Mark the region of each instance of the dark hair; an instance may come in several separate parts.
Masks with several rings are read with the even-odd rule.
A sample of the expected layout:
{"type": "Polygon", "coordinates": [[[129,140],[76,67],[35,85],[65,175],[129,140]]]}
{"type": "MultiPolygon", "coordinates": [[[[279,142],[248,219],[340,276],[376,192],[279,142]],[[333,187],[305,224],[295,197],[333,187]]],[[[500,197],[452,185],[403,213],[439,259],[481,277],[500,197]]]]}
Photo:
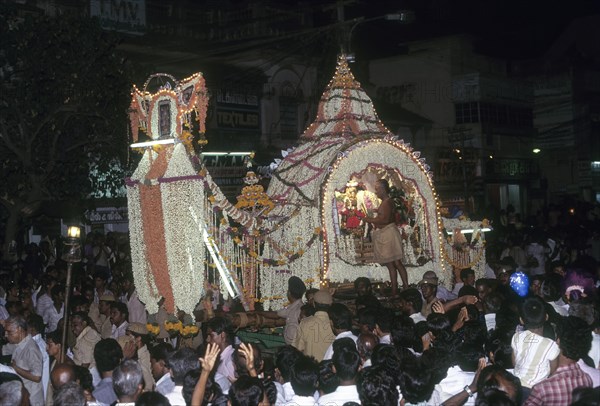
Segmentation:
{"type": "Polygon", "coordinates": [[[358,377],[357,388],[362,405],[380,406],[397,405],[399,396],[396,386],[395,379],[390,375],[386,369],[374,366],[363,369],[358,377]]]}
{"type": "Polygon", "coordinates": [[[73,318],[78,318],[82,321],[86,323],[88,326],[93,325],[94,325],[88,314],[84,312],[76,312],[71,315],[71,320],[75,319],[73,318]]]}
{"type": "Polygon", "coordinates": [[[151,391],[149,392],[145,392],[141,394],[135,402],[135,406],[171,406],[169,400],[165,396],[158,392],[151,391]]]}
{"type": "Polygon", "coordinates": [[[400,293],[400,298],[407,302],[411,303],[413,310],[417,311],[417,312],[421,311],[423,303],[423,299],[421,294],[418,289],[412,288],[408,288],[410,289],[405,290],[400,293]]]}
{"type": "Polygon", "coordinates": [[[153,358],[157,361],[161,360],[166,361],[169,355],[173,350],[172,344],[162,342],[157,344],[149,349],[150,354],[151,358],[153,358]]]}
{"type": "Polygon", "coordinates": [[[485,357],[480,348],[476,348],[470,344],[464,343],[458,347],[455,353],[455,358],[458,365],[462,371],[467,372],[475,372],[478,367],[479,358],[485,357]]]}
{"type": "Polygon", "coordinates": [[[328,394],[334,392],[339,385],[339,378],[333,371],[333,360],[324,360],[319,363],[319,371],[318,384],[319,388],[324,394],[328,394]]]}
{"type": "Polygon", "coordinates": [[[96,366],[99,372],[105,372],[113,370],[119,365],[123,357],[122,348],[115,339],[108,338],[106,339],[102,339],[94,346],[94,359],[96,363],[96,366]]]}
{"type": "Polygon", "coordinates": [[[458,293],[458,297],[461,297],[470,295],[474,296],[478,296],[478,292],[476,288],[473,286],[469,285],[465,285],[460,288],[460,289],[458,293]]]}
{"type": "Polygon", "coordinates": [[[393,345],[384,344],[380,344],[375,347],[371,356],[371,361],[373,366],[384,368],[390,376],[394,377],[395,382],[396,380],[396,385],[398,385],[397,379],[399,372],[401,368],[401,362],[396,349],[393,345]]]}
{"type": "Polygon", "coordinates": [[[289,382],[291,377],[291,372],[295,364],[300,358],[303,354],[299,350],[289,344],[278,349],[275,358],[275,366],[279,371],[282,377],[285,382],[289,382]]]}
{"type": "Polygon", "coordinates": [[[569,316],[562,319],[557,326],[557,336],[559,339],[559,347],[563,355],[568,358],[577,361],[588,354],[591,348],[592,339],[591,328],[584,320],[574,316],[569,316]]]}
{"type": "Polygon", "coordinates": [[[480,322],[477,319],[473,320],[470,319],[464,323],[462,330],[464,343],[477,349],[478,350],[482,351],[484,345],[487,338],[487,331],[485,323],[480,322]]]}
{"type": "Polygon", "coordinates": [[[544,300],[548,302],[553,301],[560,299],[561,295],[561,283],[562,279],[560,275],[554,274],[549,274],[542,283],[540,291],[542,295],[544,300]]]}
{"type": "Polygon", "coordinates": [[[79,381],[79,385],[81,386],[83,390],[87,390],[91,393],[94,389],[93,382],[93,378],[89,369],[83,366],[73,365],[73,369],[75,380],[79,381]]]}
{"type": "MultiPolygon", "coordinates": [[[[194,390],[197,383],[201,374],[200,370],[190,370],[185,374],[183,382],[182,395],[185,401],[186,405],[191,405],[191,402],[194,390]]],[[[206,390],[205,392],[205,399],[206,397],[206,390]]]]}
{"type": "Polygon", "coordinates": [[[369,331],[373,331],[375,327],[375,323],[376,315],[377,310],[371,307],[366,307],[357,311],[358,322],[360,326],[364,324],[368,326],[369,331]]]}
{"type": "Polygon", "coordinates": [[[478,391],[478,395],[475,404],[477,406],[515,406],[518,405],[509,398],[507,393],[499,389],[495,388],[488,388],[481,392],[478,391]]]}
{"type": "Polygon", "coordinates": [[[111,310],[115,309],[120,313],[125,315],[125,319],[128,320],[129,318],[129,312],[126,304],[121,302],[112,302],[110,306],[111,310]]]}
{"type": "Polygon", "coordinates": [[[423,367],[422,362],[408,362],[402,369],[399,377],[401,392],[405,400],[410,403],[415,403],[424,402],[430,399],[434,389],[434,383],[429,369],[423,367]]]}
{"type": "Polygon", "coordinates": [[[371,282],[369,278],[365,277],[359,277],[355,279],[354,284],[354,290],[358,290],[358,288],[361,283],[365,284],[367,288],[371,287],[371,282]]]}
{"type": "MultiPolygon", "coordinates": [[[[481,372],[477,384],[477,393],[481,394],[487,390],[494,389],[499,390],[507,395],[506,397],[516,404],[520,406],[522,395],[522,388],[520,379],[515,376],[500,366],[495,364],[485,367],[481,372]],[[514,387],[515,399],[510,399],[507,393],[502,390],[507,385],[514,387]]],[[[486,403],[484,404],[494,405],[493,401],[489,400],[490,403],[486,403]]]]}
{"type": "Polygon", "coordinates": [[[336,329],[347,330],[345,331],[351,330],[352,326],[352,314],[348,307],[340,303],[334,303],[329,307],[328,314],[333,328],[336,329]]]}
{"type": "Polygon", "coordinates": [[[378,178],[377,183],[381,184],[383,188],[387,195],[388,194],[390,193],[390,186],[387,180],[383,179],[379,179],[378,178]]]}
{"type": "Polygon", "coordinates": [[[394,323],[394,313],[389,309],[382,308],[376,315],[376,323],[381,331],[385,333],[389,333],[394,323]]]}
{"type": "Polygon", "coordinates": [[[28,317],[27,319],[27,323],[29,327],[34,329],[38,334],[43,334],[45,326],[43,319],[40,315],[33,313],[31,313],[28,317]]]}
{"type": "Polygon", "coordinates": [[[62,344],[62,331],[58,329],[54,331],[47,334],[46,335],[46,340],[50,340],[55,344],[62,344]]]}
{"type": "Polygon", "coordinates": [[[465,280],[468,276],[472,275],[474,276],[475,274],[473,269],[469,268],[465,268],[460,271],[460,278],[461,280],[465,280]]]}
{"type": "MultiPolygon", "coordinates": [[[[335,351],[335,349],[332,359],[334,365],[338,376],[341,381],[350,380],[356,377],[361,360],[357,350],[347,346],[345,346],[335,351]]],[[[335,341],[341,341],[340,339],[335,341]]]]}
{"type": "Polygon", "coordinates": [[[84,295],[76,295],[71,298],[70,306],[71,308],[75,308],[79,306],[85,305],[89,305],[89,301],[87,299],[84,295]]]}
{"type": "Polygon", "coordinates": [[[317,388],[318,383],[319,367],[317,362],[312,357],[303,356],[297,360],[292,371],[290,381],[295,394],[302,396],[312,396],[317,388]]]}
{"type": "Polygon", "coordinates": [[[306,316],[304,317],[309,317],[314,315],[316,311],[315,312],[315,307],[310,305],[311,304],[305,304],[301,307],[300,311],[306,316]]]}
{"type": "Polygon", "coordinates": [[[257,378],[246,376],[242,376],[235,381],[230,388],[229,392],[229,396],[232,406],[255,406],[262,402],[264,395],[264,388],[262,382],[257,378]]]}
{"type": "Polygon", "coordinates": [[[540,298],[536,297],[529,297],[524,300],[521,306],[520,315],[523,320],[526,329],[539,328],[543,327],[547,315],[544,302],[540,298]]]}
{"type": "Polygon", "coordinates": [[[55,390],[53,397],[53,404],[57,406],[86,406],[86,399],[83,390],[80,385],[75,382],[68,382],[59,388],[55,390]]]}
{"type": "Polygon", "coordinates": [[[288,283],[288,290],[291,296],[295,298],[296,299],[301,299],[304,294],[306,290],[306,287],[304,283],[301,279],[296,276],[293,276],[289,278],[288,283]]]}
{"type": "MultiPolygon", "coordinates": [[[[238,376],[239,376],[249,373],[245,366],[246,362],[242,352],[238,348],[233,352],[232,359],[238,376]]],[[[262,353],[258,345],[251,343],[246,343],[246,345],[252,349],[253,353],[253,365],[258,374],[259,372],[260,374],[263,361],[262,357],[262,353]]]]}
{"type": "Polygon", "coordinates": [[[192,370],[199,368],[199,363],[197,354],[191,348],[180,348],[180,349],[170,354],[167,360],[167,365],[170,369],[172,378],[176,385],[183,385],[186,373],[192,370]]]}
{"type": "Polygon", "coordinates": [[[585,387],[578,387],[573,390],[572,397],[572,402],[570,406],[600,406],[600,387],[593,388],[585,387]]]}
{"type": "Polygon", "coordinates": [[[490,294],[486,295],[483,301],[483,303],[487,312],[492,313],[497,313],[500,309],[502,305],[504,299],[501,295],[495,292],[491,292],[490,294]]]}
{"type": "Polygon", "coordinates": [[[224,317],[214,317],[207,322],[207,327],[217,334],[225,333],[225,339],[228,344],[233,344],[234,334],[233,325],[229,319],[224,317]]]}
{"type": "Polygon", "coordinates": [[[511,338],[513,334],[511,330],[496,329],[490,331],[489,336],[486,342],[485,347],[486,355],[492,354],[493,358],[493,364],[497,365],[505,369],[509,369],[513,368],[511,338]]]}

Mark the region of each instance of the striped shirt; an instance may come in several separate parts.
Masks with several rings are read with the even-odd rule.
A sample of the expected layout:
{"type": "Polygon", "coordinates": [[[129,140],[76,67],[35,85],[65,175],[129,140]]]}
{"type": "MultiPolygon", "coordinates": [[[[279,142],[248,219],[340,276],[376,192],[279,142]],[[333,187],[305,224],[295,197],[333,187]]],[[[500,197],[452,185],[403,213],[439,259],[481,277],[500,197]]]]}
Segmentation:
{"type": "Polygon", "coordinates": [[[530,388],[537,383],[547,378],[550,374],[550,362],[558,357],[560,351],[558,345],[552,340],[536,334],[528,330],[516,332],[513,336],[511,345],[514,353],[515,361],[514,375],[519,377],[523,386],[530,388]]]}

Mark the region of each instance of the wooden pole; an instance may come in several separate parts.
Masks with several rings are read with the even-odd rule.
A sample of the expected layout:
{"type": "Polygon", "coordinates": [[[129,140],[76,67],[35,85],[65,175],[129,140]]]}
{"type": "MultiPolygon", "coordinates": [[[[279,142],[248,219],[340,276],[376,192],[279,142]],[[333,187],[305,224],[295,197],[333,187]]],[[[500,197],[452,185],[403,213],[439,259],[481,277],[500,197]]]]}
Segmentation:
{"type": "Polygon", "coordinates": [[[69,307],[71,288],[72,270],[73,264],[72,260],[68,262],[67,271],[66,284],[65,288],[63,314],[63,327],[61,345],[61,351],[59,359],[59,363],[63,363],[66,352],[67,346],[67,333],[69,326],[69,307]]]}

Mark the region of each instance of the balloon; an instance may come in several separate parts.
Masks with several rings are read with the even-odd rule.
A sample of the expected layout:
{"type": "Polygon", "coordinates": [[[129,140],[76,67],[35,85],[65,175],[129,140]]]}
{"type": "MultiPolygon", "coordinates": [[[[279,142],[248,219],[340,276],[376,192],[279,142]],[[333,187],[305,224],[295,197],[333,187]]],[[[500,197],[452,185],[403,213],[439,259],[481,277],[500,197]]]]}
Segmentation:
{"type": "Polygon", "coordinates": [[[529,286],[529,279],[527,275],[522,272],[514,272],[510,277],[510,286],[519,296],[523,297],[528,294],[529,286]]]}

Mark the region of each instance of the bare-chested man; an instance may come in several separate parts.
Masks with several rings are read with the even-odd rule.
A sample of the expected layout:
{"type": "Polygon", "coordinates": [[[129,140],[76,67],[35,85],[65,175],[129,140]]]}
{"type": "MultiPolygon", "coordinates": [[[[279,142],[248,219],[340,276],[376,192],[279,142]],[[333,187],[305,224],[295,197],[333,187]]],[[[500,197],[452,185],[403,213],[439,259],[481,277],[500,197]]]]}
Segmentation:
{"type": "Polygon", "coordinates": [[[373,224],[376,227],[372,234],[374,253],[374,261],[386,266],[389,272],[391,282],[392,296],[397,295],[397,272],[399,273],[402,281],[403,289],[408,288],[408,281],[406,267],[400,262],[403,256],[402,241],[401,235],[395,223],[395,210],[393,201],[389,196],[389,184],[385,179],[380,179],[376,182],[375,189],[376,194],[382,201],[378,208],[376,217],[366,217],[365,221],[373,224]]]}

